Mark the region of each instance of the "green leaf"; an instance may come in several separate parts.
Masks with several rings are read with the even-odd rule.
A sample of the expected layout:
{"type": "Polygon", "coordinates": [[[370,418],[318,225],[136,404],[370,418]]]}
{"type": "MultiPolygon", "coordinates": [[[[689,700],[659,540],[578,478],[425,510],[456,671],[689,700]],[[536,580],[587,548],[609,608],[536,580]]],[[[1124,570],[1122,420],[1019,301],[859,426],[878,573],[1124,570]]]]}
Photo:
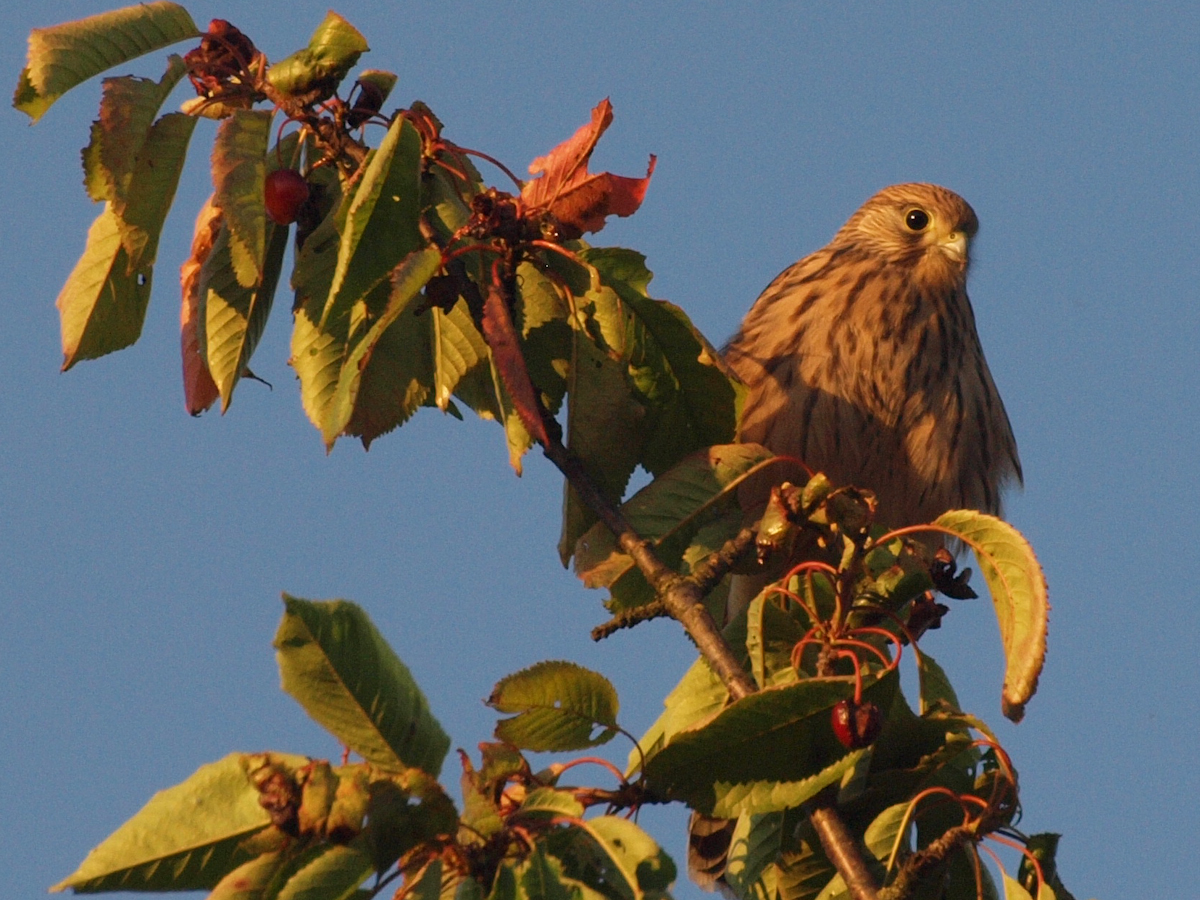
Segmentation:
{"type": "MultiPolygon", "coordinates": [[[[901,833],[909,803],[905,802],[891,805],[879,813],[867,828],[863,836],[863,843],[873,857],[870,867],[880,882],[885,871],[882,863],[886,863],[898,843],[908,844],[901,833]]],[[[819,895],[820,900],[830,900],[843,897],[849,899],[851,895],[842,877],[839,873],[826,886],[819,895]]]]}
{"type": "Polygon", "coordinates": [[[501,712],[519,714],[496,724],[496,737],[523,749],[538,751],[568,751],[597,746],[610,740],[617,732],[616,718],[619,704],[615,689],[602,675],[570,662],[546,661],[506,677],[497,684],[487,702],[489,706],[501,712]]]}
{"type": "Polygon", "coordinates": [[[195,121],[188,116],[174,113],[163,116],[150,129],[136,156],[122,217],[111,200],[90,228],[84,251],[56,300],[61,322],[64,372],[80,360],[96,358],[133,344],[140,336],[151,291],[154,265],[161,230],[176,191],[195,121]]]}
{"type": "Polygon", "coordinates": [[[582,251],[579,256],[598,271],[605,286],[618,293],[626,316],[625,352],[634,384],[649,408],[641,462],[652,475],[661,474],[692,452],[704,447],[727,443],[734,439],[744,390],[729,374],[718,351],[708,343],[680,308],[670,303],[649,298],[647,291],[652,276],[641,253],[618,248],[595,248],[582,251]]]}
{"type": "Polygon", "coordinates": [[[354,896],[358,888],[374,871],[374,864],[370,854],[352,844],[348,845],[324,845],[314,859],[308,861],[290,877],[275,896],[276,900],[348,900],[354,896]]]}
{"type": "Polygon", "coordinates": [[[441,252],[433,246],[409,254],[393,271],[387,305],[365,333],[351,339],[349,352],[341,369],[336,389],[325,414],[323,434],[328,448],[344,430],[361,436],[365,445],[408,419],[429,395],[432,380],[429,325],[433,318],[416,317],[414,298],[441,266],[441,252]]]}
{"type": "Polygon", "coordinates": [[[344,198],[337,198],[331,205],[331,209],[297,252],[291,280],[295,295],[295,312],[290,361],[300,381],[302,405],[310,420],[318,429],[322,429],[326,411],[337,386],[349,331],[349,315],[319,325],[337,262],[340,237],[339,228],[348,206],[344,198]]]}
{"type": "MultiPolygon", "coordinates": [[[[568,386],[570,400],[567,425],[567,446],[577,456],[593,482],[610,502],[619,503],[639,460],[642,442],[641,425],[646,410],[634,398],[627,379],[626,368],[599,349],[586,334],[575,328],[572,333],[572,355],[568,386]]],[[[564,481],[564,513],[558,552],[564,565],[568,564],[579,539],[596,521],[596,516],[582,502],[570,484],[564,481]]]]}
{"type": "Polygon", "coordinates": [[[918,660],[918,672],[920,687],[920,712],[922,716],[936,709],[954,713],[962,712],[956,693],[945,672],[937,662],[925,652],[921,651],[918,660]]]}
{"type": "Polygon", "coordinates": [[[784,815],[782,811],[764,814],[739,817],[731,840],[724,878],[737,896],[744,897],[752,896],[753,887],[762,877],[764,872],[775,863],[782,849],[784,815]]]}
{"type": "MultiPolygon", "coordinates": [[[[239,244],[231,230],[228,217],[222,209],[223,222],[211,252],[201,268],[198,293],[201,313],[198,341],[222,400],[222,412],[229,408],[234,390],[245,371],[262,335],[271,309],[287,246],[289,229],[273,222],[265,222],[266,253],[252,262],[255,268],[261,267],[261,279],[254,285],[244,287],[235,258],[239,244]]],[[[295,135],[289,135],[277,148],[277,154],[272,154],[269,169],[276,169],[278,156],[290,157],[294,163],[299,151],[295,135]]]]}
{"type": "Polygon", "coordinates": [[[228,873],[214,888],[205,900],[265,900],[268,889],[278,873],[286,863],[285,855],[281,852],[272,852],[262,854],[228,873]]]}
{"type": "Polygon", "coordinates": [[[552,856],[547,855],[540,847],[536,846],[526,858],[511,866],[512,883],[508,885],[508,873],[500,873],[491,896],[498,899],[507,896],[528,898],[532,900],[590,900],[582,884],[565,876],[562,864],[552,856]]]}
{"type": "Polygon", "coordinates": [[[237,283],[244,288],[252,288],[263,279],[264,254],[267,244],[267,221],[264,202],[264,186],[266,171],[265,157],[270,136],[273,112],[265,110],[236,110],[219,125],[212,153],[212,174],[215,191],[215,203],[221,209],[230,234],[229,251],[237,283]]]}
{"type": "Polygon", "coordinates": [[[664,700],[665,710],[640,739],[629,755],[627,772],[631,776],[641,769],[644,755],[648,758],[659,751],[679,733],[723,710],[728,700],[728,690],[702,657],[698,657],[680,681],[664,700]]]}
{"type": "Polygon", "coordinates": [[[540,818],[555,818],[564,816],[574,818],[581,818],[584,813],[584,807],[569,791],[546,787],[537,787],[527,793],[516,814],[523,817],[540,818]]]}
{"type": "Polygon", "coordinates": [[[138,157],[159,109],[173,88],[187,71],[180,56],[171,55],[167,70],[160,82],[129,76],[104,79],[99,118],[92,125],[90,142],[82,153],[86,189],[90,197],[97,202],[112,201],[116,212],[122,215],[138,157]]]}
{"type": "MultiPolygon", "coordinates": [[[[155,794],[144,807],[89,854],[74,874],[52,888],[55,892],[71,888],[77,893],[116,890],[140,890],[149,891],[210,889],[247,858],[239,846],[246,838],[271,824],[267,812],[259,805],[259,793],[247,775],[243,754],[231,754],[217,762],[204,765],[182,783],[155,794]]],[[[304,757],[280,757],[299,766],[308,762],[304,757]]]]}
{"type": "Polygon", "coordinates": [[[162,228],[173,201],[186,158],[187,149],[196,124],[195,118],[180,113],[167,113],[155,122],[137,153],[130,191],[122,204],[114,203],[122,235],[122,244],[134,268],[154,264],[162,228]]]}
{"type": "Polygon", "coordinates": [[[481,415],[488,405],[479,406],[459,392],[466,387],[462,382],[471,373],[478,373],[490,380],[489,356],[486,344],[471,318],[465,302],[461,300],[447,314],[439,309],[430,310],[433,326],[434,403],[443,410],[447,410],[452,395],[458,396],[471,408],[481,415]]]}
{"type": "Polygon", "coordinates": [[[149,263],[131,269],[131,261],[122,244],[122,227],[118,218],[107,206],[89,229],[84,251],[55,302],[60,314],[64,360],[61,368],[65,371],[81,360],[96,358],[134,344],[140,335],[151,291],[153,270],[149,263]]]}
{"type": "MultiPolygon", "coordinates": [[[[736,500],[736,487],[760,465],[774,458],[770,452],[755,444],[715,446],[693,454],[633,496],[620,508],[636,533],[655,542],[656,553],[667,566],[675,566],[687,555],[695,558],[718,548],[723,541],[734,536],[741,527],[742,514],[736,500]],[[705,530],[706,545],[690,555],[688,549],[703,527],[720,524],[705,530]]],[[[652,590],[629,556],[620,550],[611,531],[599,523],[581,537],[576,547],[575,571],[588,587],[609,587],[612,596],[608,606],[615,611],[639,606],[653,599],[652,590]]]]}
{"type": "Polygon", "coordinates": [[[321,324],[346,312],[387,278],[401,260],[426,245],[419,231],[421,142],[416,130],[406,118],[398,117],[376,150],[370,154],[361,178],[347,206],[335,270],[321,324]]]}
{"type": "MultiPolygon", "coordinates": [[[[840,678],[811,679],[782,687],[767,688],[731,704],[706,723],[675,735],[663,749],[649,758],[644,770],[649,788],[662,796],[680,800],[703,814],[732,818],[743,813],[766,813],[798,805],[850,772],[864,751],[847,752],[834,736],[829,715],[834,704],[853,695],[853,680],[840,678]]],[[[865,687],[863,697],[887,711],[895,695],[898,678],[894,671],[865,687]]]]}
{"type": "Polygon", "coordinates": [[[274,641],[285,691],[294,697],[315,720],[370,763],[390,772],[413,767],[437,776],[449,746],[449,738],[429,710],[427,700],[404,665],[358,605],[345,601],[312,602],[284,594],[285,613],[274,641]]]}
{"type": "Polygon", "coordinates": [[[605,874],[608,896],[645,897],[665,897],[677,875],[676,867],[671,859],[650,836],[634,823],[620,816],[603,816],[585,821],[580,828],[596,842],[611,862],[605,874]]]}
{"type": "Polygon", "coordinates": [[[996,517],[970,510],[947,511],[933,523],[971,547],[989,587],[999,624],[1006,660],[1006,669],[1002,695],[1002,709],[1005,716],[1014,721],[1021,721],[1026,704],[1036,691],[1037,683],[1045,658],[1049,607],[1046,579],[1031,546],[1015,528],[996,517]]]}
{"type": "Polygon", "coordinates": [[[402,774],[388,778],[373,778],[368,786],[369,802],[366,811],[367,828],[360,839],[371,852],[374,868],[384,873],[403,856],[419,845],[455,833],[460,819],[453,804],[434,778],[416,769],[410,769],[402,774]]]}
{"type": "Polygon", "coordinates": [[[307,47],[271,66],[266,77],[277,90],[294,95],[305,95],[307,99],[318,100],[332,96],[338,85],[363,52],[369,50],[366,40],[350,23],[339,15],[330,11],[311,37],[307,47]]]}
{"type": "Polygon", "coordinates": [[[151,2],[108,12],[55,26],[31,31],[26,66],[21,73],[12,104],[36,122],[60,96],[73,87],[108,69],[147,53],[186,39],[200,37],[200,32],[184,7],[170,2],[151,2]]]}

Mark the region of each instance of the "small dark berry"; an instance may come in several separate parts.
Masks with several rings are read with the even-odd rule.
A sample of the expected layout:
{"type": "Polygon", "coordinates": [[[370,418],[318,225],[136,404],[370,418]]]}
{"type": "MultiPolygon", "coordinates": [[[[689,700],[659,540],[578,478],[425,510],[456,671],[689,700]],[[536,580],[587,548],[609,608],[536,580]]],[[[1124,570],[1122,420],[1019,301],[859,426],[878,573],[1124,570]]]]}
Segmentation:
{"type": "Polygon", "coordinates": [[[858,705],[852,700],[841,700],[831,710],[831,722],[833,730],[840,743],[849,749],[859,749],[870,745],[876,740],[882,729],[882,715],[877,705],[869,701],[858,705]]]}
{"type": "Polygon", "coordinates": [[[279,169],[267,175],[264,186],[264,201],[267,214],[276,224],[287,225],[295,221],[302,207],[309,197],[309,185],[300,173],[291,169],[279,169]]]}

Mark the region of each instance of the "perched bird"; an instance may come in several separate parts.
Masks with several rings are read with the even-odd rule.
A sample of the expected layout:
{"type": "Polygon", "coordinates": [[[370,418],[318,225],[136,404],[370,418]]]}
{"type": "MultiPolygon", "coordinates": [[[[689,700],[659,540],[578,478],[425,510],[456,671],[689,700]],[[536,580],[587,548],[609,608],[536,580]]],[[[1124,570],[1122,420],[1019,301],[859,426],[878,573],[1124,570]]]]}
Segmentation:
{"type": "MultiPolygon", "coordinates": [[[[837,484],[868,488],[877,494],[880,521],[892,528],[930,522],[946,510],[964,508],[999,514],[1003,487],[1022,478],[1016,445],[1005,409],[984,358],[966,289],[970,242],[979,227],[976,214],[964,199],[942,186],[912,183],[889,186],[869,199],[824,247],[784,270],[763,292],[724,351],[725,359],[749,389],[739,429],[742,441],[761,443],[777,454],[796,457],[837,484]]],[[[694,879],[711,887],[723,867],[729,828],[718,819],[693,818],[689,864],[694,879]]],[[[731,615],[744,608],[766,579],[735,578],[730,600],[731,615]]]]}
{"type": "Polygon", "coordinates": [[[958,194],[931,184],[900,184],[880,190],[855,213],[826,246],[783,271],[762,293],[725,350],[725,359],[750,389],[740,425],[741,440],[760,443],[778,454],[796,456],[837,484],[853,484],[876,492],[882,521],[896,527],[928,522],[949,509],[970,508],[998,514],[1004,484],[1021,478],[1020,462],[1008,418],[984,357],[966,289],[970,241],[979,227],[975,212],[958,194]]]}

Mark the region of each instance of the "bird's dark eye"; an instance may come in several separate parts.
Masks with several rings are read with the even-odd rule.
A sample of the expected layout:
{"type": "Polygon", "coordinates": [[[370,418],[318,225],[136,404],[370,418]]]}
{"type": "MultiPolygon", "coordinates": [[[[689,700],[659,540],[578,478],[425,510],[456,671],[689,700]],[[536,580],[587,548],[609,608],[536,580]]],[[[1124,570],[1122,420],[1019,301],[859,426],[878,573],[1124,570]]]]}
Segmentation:
{"type": "Polygon", "coordinates": [[[928,213],[922,209],[918,208],[913,208],[906,213],[905,222],[908,228],[915,232],[921,231],[929,224],[930,218],[928,213]]]}

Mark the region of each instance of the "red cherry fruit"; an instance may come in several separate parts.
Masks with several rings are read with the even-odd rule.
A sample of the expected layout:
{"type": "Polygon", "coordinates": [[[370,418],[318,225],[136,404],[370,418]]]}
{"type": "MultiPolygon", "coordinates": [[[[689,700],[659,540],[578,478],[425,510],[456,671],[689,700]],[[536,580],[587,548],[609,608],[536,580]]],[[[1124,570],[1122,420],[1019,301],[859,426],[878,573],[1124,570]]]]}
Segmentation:
{"type": "Polygon", "coordinates": [[[858,705],[852,700],[846,699],[835,704],[831,712],[831,724],[836,737],[847,749],[859,749],[870,745],[876,740],[882,729],[882,715],[877,705],[869,701],[858,705]]]}
{"type": "Polygon", "coordinates": [[[305,179],[296,170],[283,168],[269,173],[265,179],[264,192],[264,201],[267,214],[276,224],[287,225],[295,221],[301,208],[309,196],[309,186],[305,179]]]}

